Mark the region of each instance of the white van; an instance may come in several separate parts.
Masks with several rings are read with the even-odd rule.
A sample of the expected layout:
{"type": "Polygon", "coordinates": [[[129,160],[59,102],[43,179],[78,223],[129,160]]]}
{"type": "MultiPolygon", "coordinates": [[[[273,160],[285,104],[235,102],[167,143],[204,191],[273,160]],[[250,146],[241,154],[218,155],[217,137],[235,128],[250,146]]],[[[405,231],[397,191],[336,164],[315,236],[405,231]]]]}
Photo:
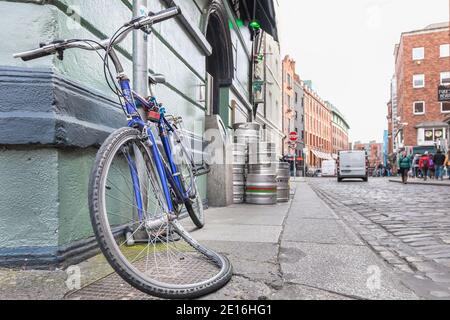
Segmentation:
{"type": "Polygon", "coordinates": [[[337,170],[336,161],[334,160],[324,160],[322,163],[322,176],[325,177],[336,177],[336,168],[337,170]]]}
{"type": "Polygon", "coordinates": [[[368,181],[368,156],[365,150],[356,150],[354,151],[340,151],[338,159],[338,178],[337,176],[338,182],[342,182],[345,179],[363,179],[364,183],[368,181]]]}

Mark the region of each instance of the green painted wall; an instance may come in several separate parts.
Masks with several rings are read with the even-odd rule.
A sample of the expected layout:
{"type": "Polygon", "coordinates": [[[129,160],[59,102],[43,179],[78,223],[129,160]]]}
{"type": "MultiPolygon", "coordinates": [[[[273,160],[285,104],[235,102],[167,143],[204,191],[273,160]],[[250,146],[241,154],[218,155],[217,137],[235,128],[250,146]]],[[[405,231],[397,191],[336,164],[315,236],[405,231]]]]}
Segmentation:
{"type": "MultiPolygon", "coordinates": [[[[93,148],[84,149],[58,148],[51,146],[38,146],[25,145],[0,147],[0,250],[6,248],[37,247],[41,248],[67,245],[92,235],[87,204],[87,189],[89,174],[97,150],[93,148]]],[[[130,0],[90,0],[12,1],[0,0],[0,26],[4,38],[0,47],[0,66],[28,68],[50,68],[72,81],[83,84],[99,94],[113,97],[103,78],[102,62],[95,53],[78,50],[66,51],[64,62],[50,56],[26,63],[12,57],[13,53],[36,48],[40,42],[47,42],[55,39],[84,38],[100,40],[108,37],[120,26],[132,17],[130,0]]],[[[186,129],[199,136],[204,133],[205,106],[201,94],[206,79],[206,63],[205,56],[182,25],[175,20],[154,26],[154,33],[149,39],[149,67],[152,71],[165,74],[167,78],[167,84],[156,88],[155,93],[165,105],[169,113],[184,116],[186,129]]],[[[234,95],[226,88],[221,93],[223,108],[221,114],[231,125],[231,99],[235,100],[244,110],[249,97],[248,86],[250,35],[247,29],[234,27],[231,34],[236,51],[235,59],[236,69],[233,85],[240,95],[234,95]]],[[[205,16],[210,0],[183,0],[178,2],[187,18],[201,30],[205,31],[205,16]]],[[[128,75],[132,77],[132,38],[130,37],[120,45],[119,54],[128,75]]],[[[149,10],[158,11],[165,8],[161,0],[149,0],[149,10]]],[[[200,181],[201,194],[207,197],[206,178],[202,177],[200,181]]],[[[226,3],[227,11],[231,14],[230,9],[226,3]]]]}
{"type": "Polygon", "coordinates": [[[58,151],[54,149],[44,149],[31,147],[27,148],[9,148],[3,147],[0,152],[0,248],[29,247],[58,246],[58,214],[59,210],[58,187],[58,151]]]}

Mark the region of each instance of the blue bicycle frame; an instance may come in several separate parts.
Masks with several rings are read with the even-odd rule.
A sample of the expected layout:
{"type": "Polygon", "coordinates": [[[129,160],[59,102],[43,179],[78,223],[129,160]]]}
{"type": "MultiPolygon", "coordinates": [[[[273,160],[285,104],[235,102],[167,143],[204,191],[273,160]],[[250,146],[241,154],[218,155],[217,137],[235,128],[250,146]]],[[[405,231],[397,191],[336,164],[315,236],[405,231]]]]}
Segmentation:
{"type": "MultiPolygon", "coordinates": [[[[174,206],[168,182],[169,180],[168,174],[172,174],[173,178],[173,183],[172,188],[176,189],[175,191],[182,196],[182,202],[188,201],[188,196],[184,190],[179,176],[175,174],[179,172],[173,158],[170,144],[167,132],[175,130],[166,119],[164,110],[161,110],[160,119],[157,125],[162,144],[167,157],[170,172],[166,171],[165,167],[158,148],[155,137],[151,129],[147,127],[147,133],[151,148],[151,154],[155,162],[156,168],[160,179],[166,202],[168,206],[169,213],[174,213],[174,206]]],[[[127,78],[122,78],[119,82],[125,102],[124,110],[131,119],[128,123],[129,127],[143,130],[146,128],[146,124],[142,119],[138,111],[130,85],[130,80],[127,78]]],[[[139,218],[142,222],[144,211],[139,179],[134,161],[130,158],[128,160],[134,189],[136,205],[138,209],[139,218]]]]}

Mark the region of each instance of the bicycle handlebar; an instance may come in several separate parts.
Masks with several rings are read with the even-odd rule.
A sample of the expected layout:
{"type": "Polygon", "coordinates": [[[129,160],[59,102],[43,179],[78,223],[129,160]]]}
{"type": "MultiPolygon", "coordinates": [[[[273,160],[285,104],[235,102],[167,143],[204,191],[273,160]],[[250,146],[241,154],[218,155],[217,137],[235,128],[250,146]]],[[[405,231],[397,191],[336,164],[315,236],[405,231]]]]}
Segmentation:
{"type": "Polygon", "coordinates": [[[48,44],[41,45],[40,48],[32,50],[14,54],[13,58],[20,58],[24,61],[28,61],[46,56],[51,55],[61,50],[76,48],[94,51],[94,50],[105,49],[106,46],[110,45],[112,46],[123,41],[132,30],[136,29],[140,29],[144,27],[153,25],[173,18],[181,13],[181,9],[177,6],[161,11],[155,14],[151,12],[147,17],[142,17],[132,20],[123,26],[127,28],[116,38],[115,38],[113,43],[111,43],[112,39],[107,39],[99,42],[100,45],[93,44],[93,46],[82,41],[78,41],[64,40],[65,41],[58,40],[48,44]]]}

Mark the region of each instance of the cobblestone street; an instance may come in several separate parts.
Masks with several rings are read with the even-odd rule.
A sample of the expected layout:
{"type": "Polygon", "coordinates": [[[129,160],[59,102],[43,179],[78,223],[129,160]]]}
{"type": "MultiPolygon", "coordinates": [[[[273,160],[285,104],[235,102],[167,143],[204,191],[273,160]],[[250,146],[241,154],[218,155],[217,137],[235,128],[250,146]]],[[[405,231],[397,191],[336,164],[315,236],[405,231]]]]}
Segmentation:
{"type": "Polygon", "coordinates": [[[403,185],[390,182],[385,179],[370,179],[368,183],[356,181],[349,181],[338,184],[335,179],[312,179],[307,181],[313,189],[331,208],[341,218],[380,256],[402,274],[401,280],[419,296],[427,299],[450,298],[450,188],[443,186],[403,185]]]}

